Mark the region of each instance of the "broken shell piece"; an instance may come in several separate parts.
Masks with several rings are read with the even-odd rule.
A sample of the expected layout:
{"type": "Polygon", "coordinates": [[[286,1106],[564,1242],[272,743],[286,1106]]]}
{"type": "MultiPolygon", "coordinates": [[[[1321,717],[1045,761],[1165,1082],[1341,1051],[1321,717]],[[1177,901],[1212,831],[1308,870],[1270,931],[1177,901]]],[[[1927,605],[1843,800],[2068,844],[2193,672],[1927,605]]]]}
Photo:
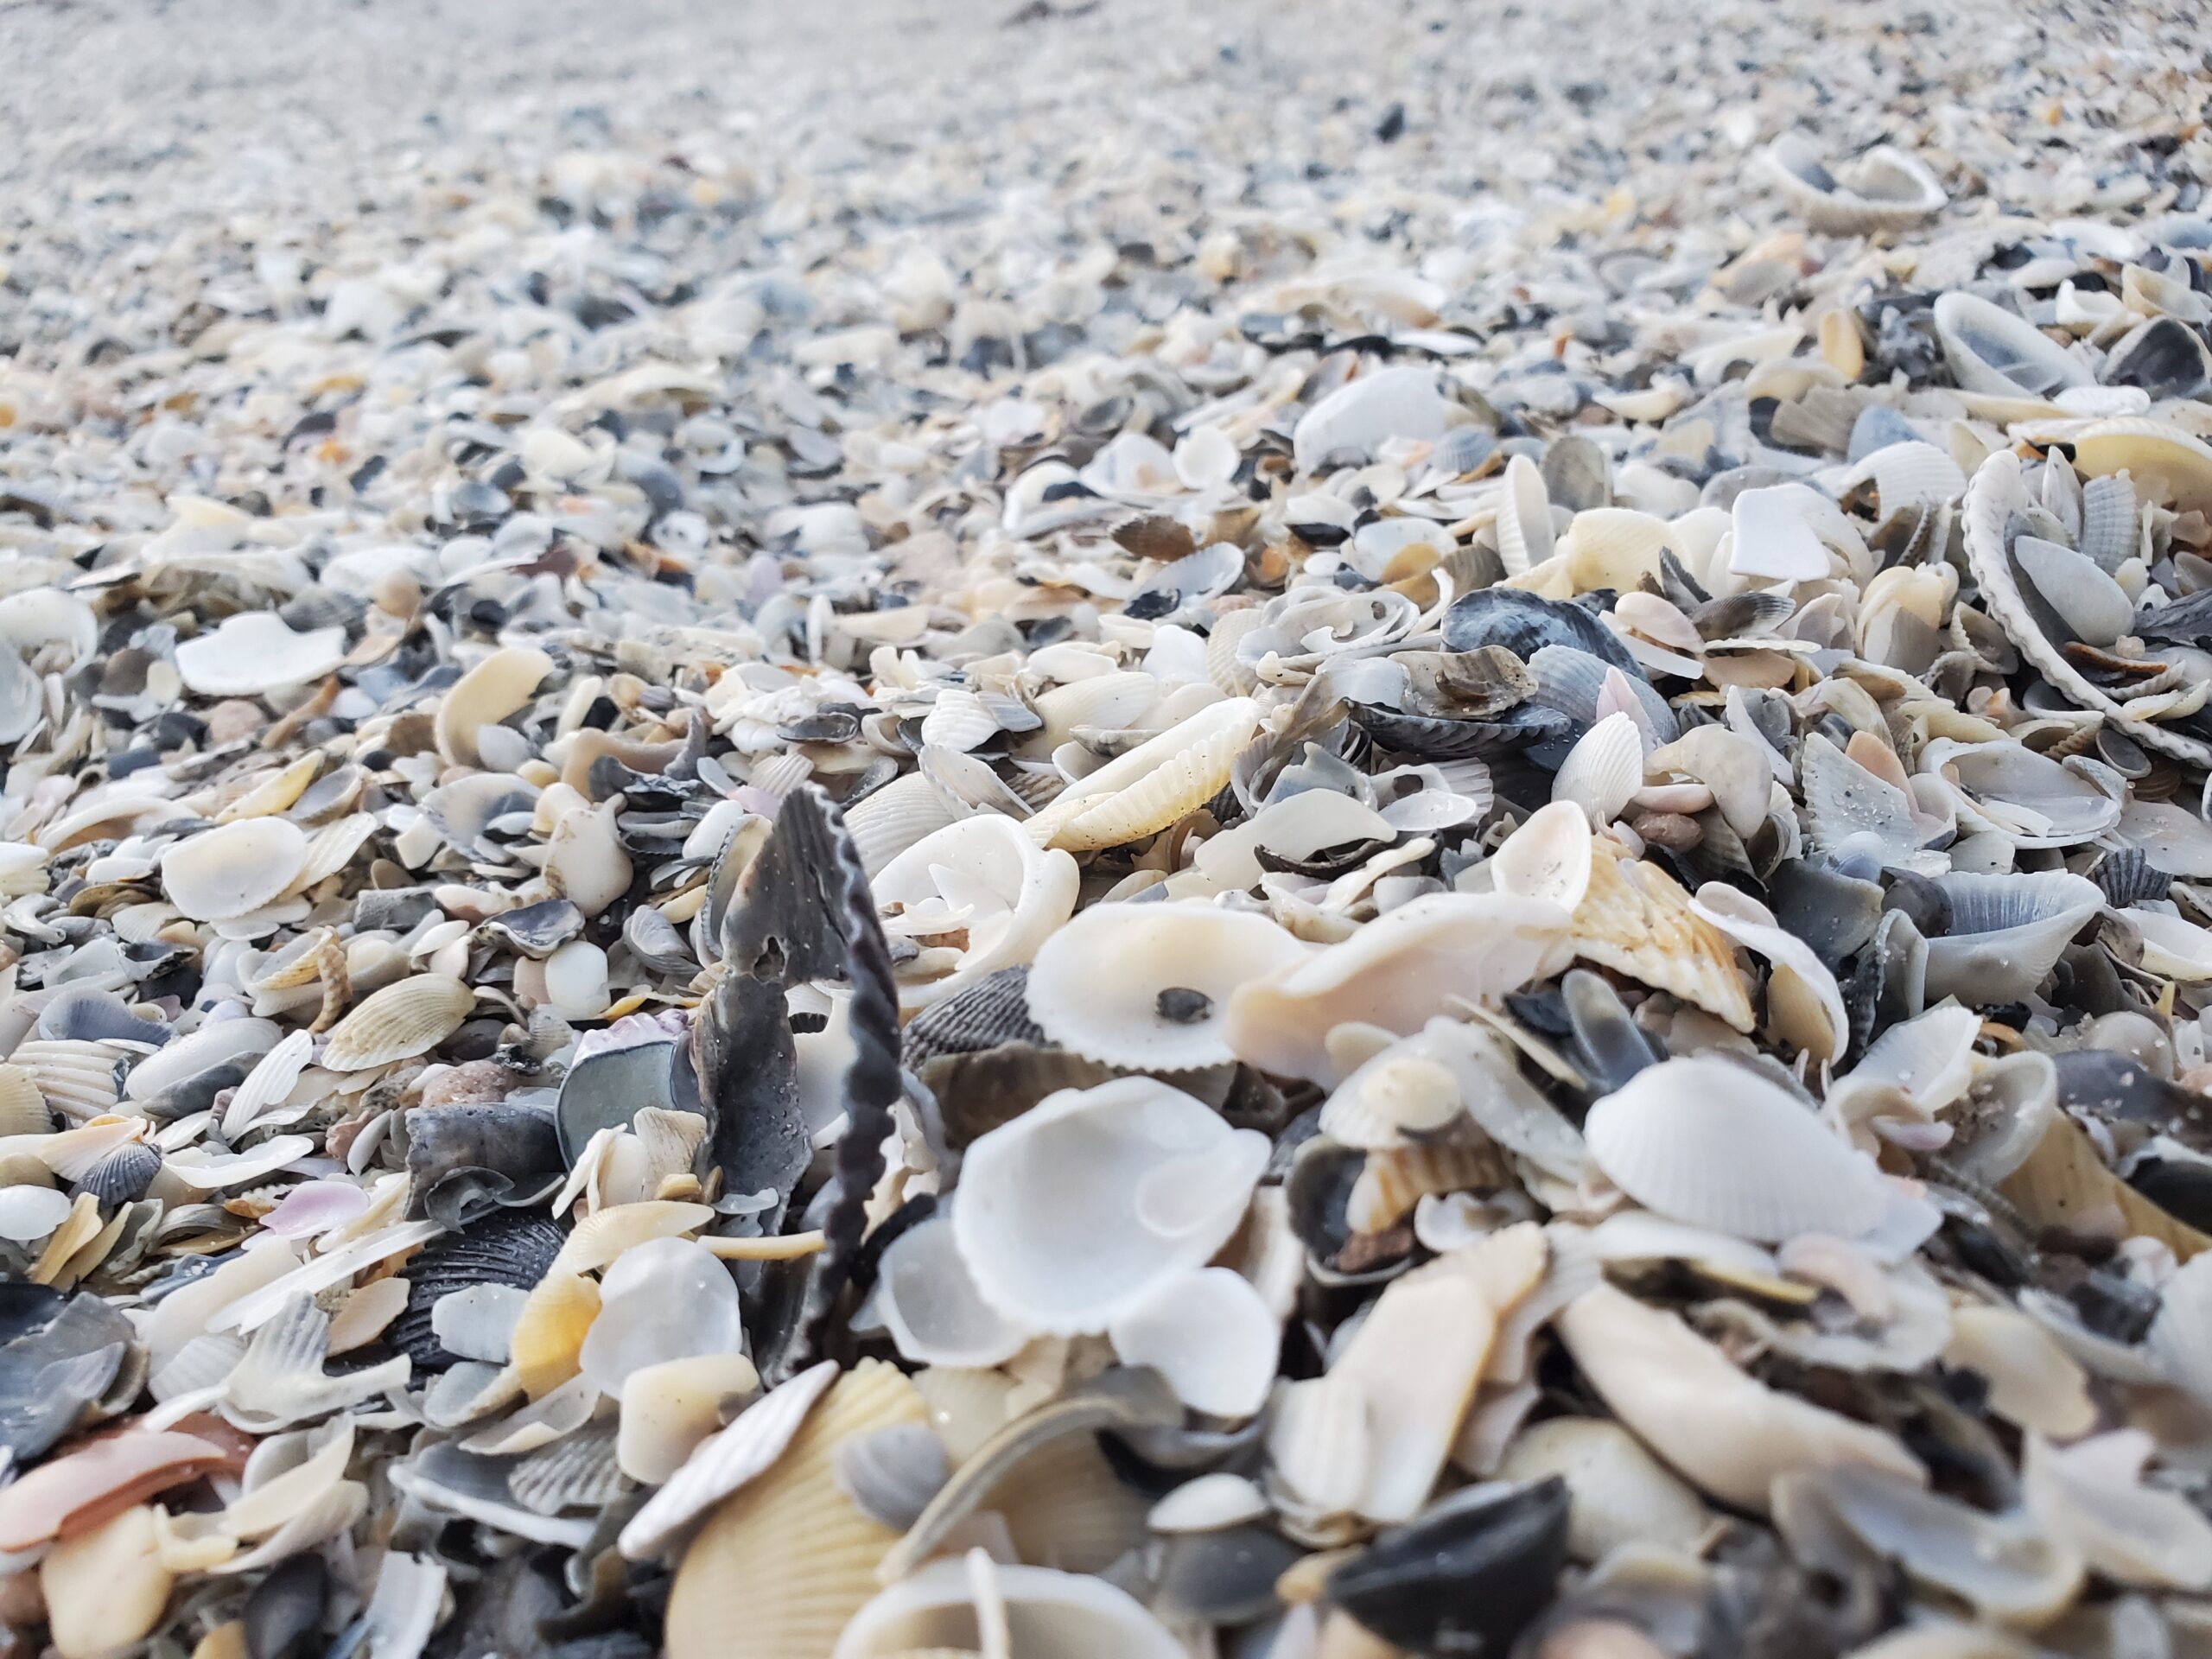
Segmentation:
{"type": "Polygon", "coordinates": [[[1131,1077],[1087,1090],[1061,1091],[974,1142],[965,1154],[952,1227],[961,1255],[984,1300],[1005,1317],[1036,1331],[1062,1335],[1104,1331],[1115,1319],[1146,1303],[1160,1284],[1203,1265],[1235,1230],[1269,1151],[1265,1136],[1230,1127],[1210,1107],[1151,1077],[1131,1077]]]}
{"type": "Polygon", "coordinates": [[[978,1549],[966,1560],[934,1561],[878,1595],[858,1611],[840,1635],[829,1659],[913,1659],[930,1654],[995,1653],[1006,1659],[1183,1659],[1185,1646],[1141,1603],[1103,1579],[1039,1567],[995,1565],[978,1549]]]}
{"type": "Polygon", "coordinates": [[[1258,729],[1259,706],[1246,697],[1214,703],[1069,786],[1022,826],[1035,844],[1074,852],[1121,846],[1168,828],[1203,805],[1229,783],[1234,759],[1258,729]]]}
{"type": "Polygon", "coordinates": [[[2021,1480],[2028,1507],[2049,1534],[2075,1549],[2097,1572],[2119,1583],[2200,1592],[2212,1587],[2212,1522],[2180,1493],[2150,1485],[2142,1478],[2156,1442],[2141,1429],[2127,1428],[2094,1436],[2060,1449],[2033,1432],[2026,1439],[2021,1480]]]}
{"type": "Polygon", "coordinates": [[[1647,986],[1672,992],[1741,1032],[1753,1029],[1754,1013],[1729,938],[1712,921],[1697,914],[1688,894],[1655,863],[1637,859],[1608,836],[1593,841],[1591,874],[1582,899],[1573,911],[1569,942],[1573,956],[1628,976],[1647,986]]]}
{"type": "Polygon", "coordinates": [[[877,1307],[902,1357],[927,1365],[985,1368],[1009,1359],[1030,1340],[1031,1332],[1024,1325],[1004,1317],[982,1298],[956,1247],[950,1218],[939,1214],[903,1231],[883,1253],[878,1273],[877,1307]]]}
{"type": "Polygon", "coordinates": [[[213,630],[178,644],[174,659],[185,688],[203,697],[249,697],[300,685],[336,671],[346,654],[346,632],[340,626],[297,633],[274,611],[247,611],[227,617],[213,630]]]}
{"type": "Polygon", "coordinates": [[[624,1398],[626,1380],[635,1371],[685,1357],[739,1351],[743,1338],[737,1287],[728,1268],[704,1247],[689,1240],[663,1236],[640,1243],[610,1262],[601,1279],[601,1308],[579,1348],[578,1361],[584,1373],[602,1393],[618,1400],[624,1398]]]}
{"type": "Polygon", "coordinates": [[[1808,135],[1794,131],[1777,140],[1764,155],[1764,168],[1814,230],[1834,235],[1864,235],[1909,228],[1942,209],[1947,199],[1942,185],[1917,157],[1888,144],[1879,145],[1833,170],[1823,162],[1819,147],[1808,135]]]}
{"type": "Polygon", "coordinates": [[[1960,386],[1968,391],[2006,398],[2044,397],[2065,389],[2089,385],[2092,378],[2087,365],[2020,316],[1975,295],[1954,291],[1937,297],[1933,308],[1934,327],[1960,386]]]}
{"type": "Polygon", "coordinates": [[[1573,912],[1587,892],[1593,855],[1591,817],[1578,802],[1557,799],[1533,814],[1502,843],[1490,861],[1496,890],[1516,897],[1548,901],[1573,912]]]}
{"type": "Polygon", "coordinates": [[[1926,993],[1931,1000],[1954,995],[1972,1007],[1984,1007],[2026,996],[2038,987],[2056,963],[2067,944],[2104,906],[2102,891],[2087,879],[2057,871],[2002,875],[1955,873],[1936,880],[1950,907],[1949,926],[1927,944],[1926,993]]]}
{"type": "Polygon", "coordinates": [[[1310,948],[1264,915],[1190,902],[1098,905],[1058,929],[1039,950],[1027,981],[1028,1011],[1048,1039],[1086,1058],[1116,1066],[1180,1071],[1227,1062],[1234,1058],[1225,1035],[1230,997],[1241,986],[1301,961],[1313,953],[1310,948]]]}
{"type": "MultiPolygon", "coordinates": [[[[825,1362],[803,1371],[763,1395],[721,1431],[708,1437],[625,1528],[619,1541],[622,1554],[632,1560],[644,1560],[658,1554],[701,1515],[773,1466],[783,1455],[817,1402],[841,1379],[835,1363],[825,1362]]],[[[874,1362],[866,1362],[855,1374],[865,1373],[874,1362]]]]}
{"type": "Polygon", "coordinates": [[[213,828],[187,837],[164,853],[159,864],[164,893],[181,912],[194,920],[216,921],[240,916],[271,903],[289,889],[308,855],[307,836],[296,825],[278,817],[257,817],[213,828]]]}
{"type": "Polygon", "coordinates": [[[493,652],[452,685],[439,703],[434,728],[438,751],[451,763],[472,766],[480,764],[477,733],[482,727],[502,722],[523,708],[553,668],[551,658],[531,646],[505,646],[493,652]]]}
{"type": "Polygon", "coordinates": [[[1069,853],[1042,849],[1013,819],[986,812],[938,830],[891,861],[870,884],[887,934],[914,942],[932,969],[927,978],[900,977],[900,1006],[910,1010],[927,1007],[1001,969],[1028,963],[1068,920],[1076,902],[1078,872],[1069,853]]]}
{"type": "Polygon", "coordinates": [[[1693,1550],[1714,1521],[1692,1489],[1673,1474],[1620,1425],[1602,1418],[1561,1417],[1533,1425],[1514,1438],[1496,1472],[1500,1479],[1525,1483],[1556,1475],[1565,1482],[1570,1501],[1567,1553],[1578,1561],[1596,1562],[1623,1545],[1642,1542],[1693,1550]]]}
{"type": "Polygon", "coordinates": [[[1128,1365],[1150,1365],[1160,1371],[1185,1406],[1212,1416],[1231,1419],[1249,1418],[1262,1406],[1274,1376],[1281,1335],[1276,1320],[1251,1284],[1226,1268],[1203,1268],[1194,1273],[1156,1282],[1144,1300],[1129,1306],[1110,1321],[1107,1332],[1117,1357],[1128,1365]]]}
{"type": "Polygon", "coordinates": [[[649,1485],[664,1483],[683,1466],[701,1443],[722,1427],[728,1407],[755,1390],[759,1376],[749,1360],[737,1353],[709,1353],[677,1358],[631,1370],[623,1387],[616,1458],[624,1474],[649,1485]]]}

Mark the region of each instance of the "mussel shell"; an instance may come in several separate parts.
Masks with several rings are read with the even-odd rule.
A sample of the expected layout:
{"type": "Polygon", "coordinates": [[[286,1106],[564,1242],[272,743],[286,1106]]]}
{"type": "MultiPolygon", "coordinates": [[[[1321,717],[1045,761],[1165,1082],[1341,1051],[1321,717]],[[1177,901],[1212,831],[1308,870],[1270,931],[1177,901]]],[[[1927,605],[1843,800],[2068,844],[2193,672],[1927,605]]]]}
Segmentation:
{"type": "Polygon", "coordinates": [[[1548,1603],[1567,1557],[1570,1503],[1566,1483],[1555,1476],[1517,1487],[1478,1486],[1446,1497],[1410,1524],[1382,1533],[1367,1549],[1332,1573],[1326,1583],[1330,1597],[1364,1628],[1397,1646],[1421,1652],[1491,1655],[1505,1653],[1522,1630],[1548,1603]]]}
{"type": "Polygon", "coordinates": [[[528,1211],[500,1210],[476,1220],[465,1233],[444,1234],[429,1241],[409,1262],[404,1271],[410,1287],[406,1306],[385,1333],[384,1341],[411,1359],[418,1370],[443,1370],[457,1362],[435,1338],[431,1325],[432,1308],[443,1295],[480,1283],[504,1284],[526,1289],[535,1285],[550,1268],[566,1236],[565,1230],[546,1216],[528,1211]]]}
{"type": "Polygon", "coordinates": [[[1592,611],[1580,603],[1554,601],[1515,589],[1491,588],[1460,596],[1446,611],[1441,628],[1446,649],[1468,652],[1484,645],[1503,645],[1526,664],[1544,645],[1557,645],[1590,652],[1639,680],[1646,677],[1627,648],[1592,611]]]}

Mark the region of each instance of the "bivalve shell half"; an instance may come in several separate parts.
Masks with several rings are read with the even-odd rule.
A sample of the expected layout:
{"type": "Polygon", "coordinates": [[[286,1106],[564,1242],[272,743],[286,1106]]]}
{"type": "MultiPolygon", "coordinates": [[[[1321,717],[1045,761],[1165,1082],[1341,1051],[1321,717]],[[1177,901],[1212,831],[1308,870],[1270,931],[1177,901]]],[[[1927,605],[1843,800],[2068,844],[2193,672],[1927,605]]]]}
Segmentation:
{"type": "Polygon", "coordinates": [[[1305,960],[1313,950],[1265,915],[1187,902],[1099,905],[1082,913],[1051,936],[1039,950],[1027,983],[1030,1015],[1050,1039],[1088,1058],[1130,1069],[1180,1071],[1226,1063],[1234,1058],[1226,1033],[1231,995],[1250,982],[1305,960]]]}
{"type": "Polygon", "coordinates": [[[1185,1647],[1141,1603],[1103,1579],[1038,1567],[995,1565],[978,1549],[967,1560],[937,1560],[888,1588],[860,1609],[837,1640],[830,1659],[913,1659],[921,1655],[995,1653],[1005,1659],[1185,1659],[1185,1647]]]}
{"type": "Polygon", "coordinates": [[[961,992],[995,971],[1029,962],[1071,915],[1080,879],[1074,859],[1067,852],[1042,848],[1014,819],[984,812],[938,830],[890,861],[870,884],[887,933],[915,940],[926,963],[943,960],[944,969],[922,980],[900,976],[901,1007],[916,1011],[961,992]]]}
{"type": "Polygon", "coordinates": [[[1025,829],[1037,844],[1075,852],[1120,846],[1167,829],[1209,801],[1229,784],[1235,758],[1258,730],[1259,706],[1249,698],[1233,698],[1212,704],[1072,785],[1027,821],[1025,829]]]}
{"type": "Polygon", "coordinates": [[[1583,1128],[1591,1155],[1609,1179],[1645,1207],[1678,1220],[1760,1243],[1776,1243],[1809,1232],[1851,1238],[1872,1230],[1882,1218],[1887,1198],[1877,1166],[1830,1130],[1815,1111],[1755,1071],[1722,1058],[1700,1056],[1669,1060],[1649,1068],[1592,1107],[1583,1128]]]}
{"type": "Polygon", "coordinates": [[[334,672],[346,658],[346,628],[335,626],[297,633],[273,610],[232,614],[211,632],[177,645],[175,667],[188,690],[207,697],[249,697],[300,685],[334,672]]]}
{"type": "Polygon", "coordinates": [[[342,1072],[363,1071],[428,1052],[459,1028],[474,1004],[474,993],[459,980],[442,975],[421,975],[381,988],[363,1001],[334,1027],[319,1064],[327,1070],[342,1072]]]}
{"type": "Polygon", "coordinates": [[[1777,140],[1762,157],[1767,171],[1813,230],[1834,235],[1862,235],[1909,228],[1942,210],[1948,198],[1942,184],[1919,158],[1890,145],[1878,145],[1832,172],[1810,137],[1795,131],[1777,140]]]}
{"type": "Polygon", "coordinates": [[[2067,944],[2104,906],[2104,895],[2093,881],[2061,871],[1996,875],[1957,872],[1936,878],[1950,907],[1950,926],[1927,943],[1926,995],[1933,1001],[1949,995],[1976,1007],[2016,1000],[2035,990],[2056,965],[2067,944]]]}
{"type": "Polygon", "coordinates": [[[1967,391],[2010,399],[2044,398],[2067,389],[2090,385],[2094,378],[2086,365],[2018,315],[1974,295],[1955,291],[1938,297],[1934,307],[1935,329],[1960,386],[1967,391]]]}
{"type": "Polygon", "coordinates": [[[501,722],[522,709],[554,667],[550,657],[532,646],[504,646],[492,652],[456,681],[440,702],[435,721],[435,737],[440,753],[455,765],[480,765],[476,734],[482,726],[501,722]]]}
{"type": "Polygon", "coordinates": [[[168,849],[161,857],[160,870],[164,894],[187,917],[198,921],[218,921],[240,916],[273,902],[290,888],[308,860],[308,836],[298,826],[281,818],[257,817],[216,827],[189,836],[168,849]]]}

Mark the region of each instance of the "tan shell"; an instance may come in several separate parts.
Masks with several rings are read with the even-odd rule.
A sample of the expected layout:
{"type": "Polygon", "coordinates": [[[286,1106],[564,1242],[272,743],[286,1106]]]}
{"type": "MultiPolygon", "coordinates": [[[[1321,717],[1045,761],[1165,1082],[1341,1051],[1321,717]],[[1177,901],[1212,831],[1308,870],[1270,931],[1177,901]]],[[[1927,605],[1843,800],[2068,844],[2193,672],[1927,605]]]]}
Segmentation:
{"type": "Polygon", "coordinates": [[[18,1044],[10,1058],[10,1070],[18,1077],[27,1077],[54,1114],[79,1123],[114,1110],[118,1099],[114,1077],[117,1063],[126,1057],[127,1051],[111,1043],[76,1039],[33,1039],[18,1044]]]}
{"type": "Polygon", "coordinates": [[[271,903],[290,888],[308,856],[308,836],[296,825],[279,818],[258,817],[218,826],[188,837],[165,850],[159,863],[164,894],[186,917],[203,922],[238,917],[271,903]]]}
{"type": "Polygon", "coordinates": [[[2159,1240],[2184,1262],[2212,1244],[2212,1238],[2178,1220],[2129,1185],[2104,1164],[2085,1129],[2063,1113],[2054,1118],[2026,1160],[2001,1183],[1998,1191],[2031,1227],[2115,1238],[2140,1235],[2159,1240]]]}
{"type": "Polygon", "coordinates": [[[147,1505],[125,1510],[94,1530],[57,1544],[39,1564],[39,1581],[48,1617],[53,1645],[61,1659],[106,1659],[145,1638],[160,1622],[174,1579],[162,1560],[155,1511],[147,1505]]]}
{"type": "Polygon", "coordinates": [[[1026,829],[1038,844],[1077,852],[1123,845],[1168,828],[1209,801],[1229,783],[1233,760],[1259,728],[1259,708],[1250,698],[1231,698],[1209,706],[1070,786],[1027,822],[1026,829]]]}
{"type": "Polygon", "coordinates": [[[442,975],[422,975],[389,985],[368,996],[334,1027],[318,1063],[330,1071],[360,1071],[428,1052],[461,1027],[474,1004],[474,992],[459,980],[442,975]]]}
{"type": "Polygon", "coordinates": [[[2094,478],[2126,470],[2154,499],[2168,500],[2177,512],[2212,512],[2212,445],[2164,422],[2146,418],[2124,418],[2100,422],[2071,435],[2078,472],[2094,478]]]}
{"type": "Polygon", "coordinates": [[[524,706],[554,666],[550,657],[533,647],[509,646],[496,650],[461,677],[441,700],[435,718],[435,734],[439,752],[448,762],[472,766],[480,763],[475,734],[480,727],[505,720],[524,706]]]}
{"type": "Polygon", "coordinates": [[[598,1285],[579,1274],[562,1271],[556,1265],[528,1294],[512,1331],[509,1342],[510,1368],[524,1393],[535,1401],[578,1373],[582,1344],[601,1307],[598,1285]]]}
{"type": "Polygon", "coordinates": [[[1756,1017],[1728,937],[1693,912],[1689,895],[1656,865],[1633,858],[1616,842],[1600,836],[1593,842],[1590,879],[1584,897],[1573,913],[1571,940],[1575,957],[1616,970],[1654,988],[1666,990],[1718,1017],[1739,1032],[1752,1031],[1756,1017]]]}
{"type": "Polygon", "coordinates": [[[899,1535],[863,1515],[835,1482],[834,1452],[846,1440],[899,1425],[925,1423],[926,1409],[912,1385],[891,1365],[867,1359],[839,1380],[807,1419],[779,1462],[717,1509],[687,1550],[676,1573],[664,1624],[668,1659],[723,1659],[738,1631],[747,1659],[820,1659],[831,1650],[849,1619],[879,1591],[875,1569],[899,1535]]]}

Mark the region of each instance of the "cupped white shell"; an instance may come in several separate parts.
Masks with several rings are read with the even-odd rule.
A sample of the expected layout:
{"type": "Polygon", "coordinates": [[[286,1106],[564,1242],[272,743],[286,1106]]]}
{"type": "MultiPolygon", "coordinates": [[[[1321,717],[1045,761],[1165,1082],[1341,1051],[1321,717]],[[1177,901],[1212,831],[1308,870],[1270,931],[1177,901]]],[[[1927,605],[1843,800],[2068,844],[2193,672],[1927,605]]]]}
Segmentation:
{"type": "Polygon", "coordinates": [[[1539,809],[1502,843],[1489,862],[1496,891],[1513,896],[1554,903],[1571,912],[1580,905],[1587,890],[1592,873],[1592,833],[1590,816],[1578,801],[1560,799],[1539,809]]]}
{"type": "Polygon", "coordinates": [[[1830,234],[1850,235],[1909,228],[1942,209],[1948,198],[1942,184],[1919,158],[1889,144],[1878,145],[1832,170],[1824,162],[1819,147],[1808,135],[1794,131],[1777,139],[1762,157],[1766,170],[1814,230],[1830,234]]]}
{"type": "Polygon", "coordinates": [[[1921,773],[1940,779],[1951,793],[1962,826],[2001,835],[2020,848],[2040,849],[2074,846],[2108,831],[2118,823],[2127,792],[2125,780],[2100,762],[2081,756],[2060,762],[2012,741],[1971,743],[1936,738],[1925,746],[1921,757],[1921,773]]]}
{"type": "Polygon", "coordinates": [[[1075,906],[1079,877],[1074,859],[1066,852],[1042,848],[1012,818],[982,812],[935,830],[890,861],[873,879],[872,891],[888,931],[912,939],[924,949],[918,965],[899,985],[902,1008],[918,1011],[1003,968],[1025,963],[1068,921],[1075,906]]]}
{"type": "Polygon", "coordinates": [[[1886,1201],[1883,1180],[1873,1164],[1834,1133],[1813,1109],[1760,1074],[1722,1058],[1695,1055],[1652,1065],[1592,1108],[1583,1128],[1591,1155],[1606,1176],[1639,1203],[1667,1217],[1759,1243],[1776,1243],[1807,1232],[1855,1237],[1880,1222],[1886,1201]]]}
{"type": "Polygon", "coordinates": [[[1154,1078],[1134,1077],[1049,1096],[1020,1116],[979,1138],[966,1152],[952,1223],[959,1253],[984,1300],[1007,1318],[1039,1332],[1064,1335],[1102,1332],[1116,1319],[1143,1305],[1162,1283],[1205,1264],[1235,1230],[1269,1152],[1269,1142],[1254,1130],[1232,1128],[1205,1103],[1154,1078]]]}
{"type": "Polygon", "coordinates": [[[878,1274],[877,1309],[902,1357],[922,1364],[966,1367],[989,1367],[1011,1357],[1030,1339],[1028,1328],[1007,1318],[982,1299],[956,1245],[950,1217],[939,1214],[906,1230],[884,1251],[878,1274]]]}
{"type": "Polygon", "coordinates": [[[1955,291],[1938,297],[1934,308],[1935,329],[1960,386],[1967,391],[2012,399],[2046,397],[2063,390],[2091,385],[2092,377],[2088,366],[2017,314],[1974,295],[1955,291]]]}
{"type": "Polygon", "coordinates": [[[1145,1300],[1122,1312],[1109,1324],[1108,1333],[1116,1356],[1125,1363],[1158,1369],[1183,1404],[1211,1416],[1243,1420],[1260,1410],[1274,1379],[1281,1342],[1280,1325],[1255,1288],[1230,1268],[1209,1267],[1157,1283],[1145,1300]]]}
{"type": "Polygon", "coordinates": [[[925,1653],[994,1653],[1004,1659],[1185,1659],[1186,1649],[1136,1599],[1103,1579],[1039,1567],[995,1565],[979,1549],[968,1559],[933,1561],[885,1591],[855,1613],[828,1659],[894,1659],[925,1653]]]}
{"type": "Polygon", "coordinates": [[[1196,901],[1097,905],[1065,924],[1039,948],[1027,985],[1030,1016],[1053,1042],[1104,1065],[1178,1071],[1225,1063],[1234,1058],[1226,1033],[1230,996],[1243,985],[1306,959],[1313,950],[1265,915],[1196,901]]]}
{"type": "Polygon", "coordinates": [[[1599,829],[1617,818],[1643,781],[1643,741],[1635,720],[1626,712],[1618,712],[1599,721],[1576,742],[1561,763],[1553,785],[1553,802],[1568,801],[1580,807],[1599,829]]]}
{"type": "Polygon", "coordinates": [[[281,818],[263,816],[202,830],[175,843],[162,855],[160,870],[164,894],[188,918],[215,922],[240,916],[275,901],[290,887],[306,863],[308,849],[308,836],[298,826],[281,818]]]}

